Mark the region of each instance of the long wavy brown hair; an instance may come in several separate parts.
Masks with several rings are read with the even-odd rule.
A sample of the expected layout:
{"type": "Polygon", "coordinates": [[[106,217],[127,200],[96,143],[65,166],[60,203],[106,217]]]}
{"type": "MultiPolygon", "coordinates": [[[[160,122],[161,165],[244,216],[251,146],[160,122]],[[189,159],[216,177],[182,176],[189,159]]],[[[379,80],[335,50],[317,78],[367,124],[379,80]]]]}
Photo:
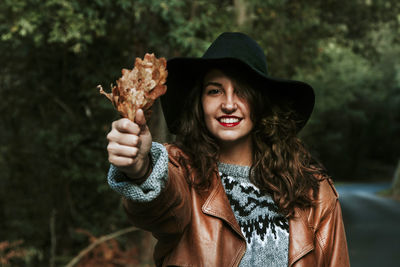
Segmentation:
{"type": "MultiPolygon", "coordinates": [[[[253,89],[258,85],[251,85],[243,79],[243,73],[236,68],[224,66],[218,68],[233,81],[239,90],[239,96],[247,100],[251,109],[251,118],[255,125],[252,131],[253,153],[253,161],[250,171],[250,179],[264,194],[270,194],[282,214],[289,217],[293,215],[294,207],[306,208],[314,205],[313,199],[318,194],[320,177],[325,177],[323,167],[314,160],[297,135],[297,129],[295,115],[288,105],[271,100],[264,92],[268,90],[253,89]],[[310,188],[314,194],[310,196],[310,188]]],[[[216,165],[218,161],[219,149],[218,143],[208,130],[205,124],[201,101],[202,87],[202,79],[206,72],[205,70],[191,92],[184,109],[185,110],[180,119],[175,145],[180,148],[189,156],[189,160],[181,158],[181,163],[185,166],[190,165],[196,172],[196,180],[187,182],[198,188],[206,188],[210,186],[213,175],[217,170],[216,165]]]]}

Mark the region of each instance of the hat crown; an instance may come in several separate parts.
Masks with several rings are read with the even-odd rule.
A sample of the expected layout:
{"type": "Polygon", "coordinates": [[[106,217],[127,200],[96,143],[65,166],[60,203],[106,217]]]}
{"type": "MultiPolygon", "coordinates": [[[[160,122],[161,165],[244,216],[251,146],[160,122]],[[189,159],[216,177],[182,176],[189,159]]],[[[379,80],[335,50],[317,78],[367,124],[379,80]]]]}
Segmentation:
{"type": "Polygon", "coordinates": [[[268,75],[267,68],[266,58],[264,53],[261,47],[252,39],[248,36],[242,33],[232,32],[228,32],[220,35],[210,46],[201,58],[206,59],[216,59],[229,58],[239,60],[246,64],[255,70],[265,75],[268,75]]]}

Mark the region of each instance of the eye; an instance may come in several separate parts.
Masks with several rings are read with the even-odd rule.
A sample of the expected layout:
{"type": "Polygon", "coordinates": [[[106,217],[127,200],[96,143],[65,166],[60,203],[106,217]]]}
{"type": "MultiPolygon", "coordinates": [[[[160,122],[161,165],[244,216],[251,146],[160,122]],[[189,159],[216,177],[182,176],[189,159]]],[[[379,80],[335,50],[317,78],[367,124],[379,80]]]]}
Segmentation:
{"type": "Polygon", "coordinates": [[[211,89],[207,89],[206,93],[208,94],[206,95],[215,95],[221,93],[221,90],[217,88],[209,88],[211,89]]]}
{"type": "Polygon", "coordinates": [[[213,81],[206,81],[204,87],[204,94],[207,95],[213,96],[214,95],[218,95],[224,93],[224,89],[221,83],[213,81]]]}

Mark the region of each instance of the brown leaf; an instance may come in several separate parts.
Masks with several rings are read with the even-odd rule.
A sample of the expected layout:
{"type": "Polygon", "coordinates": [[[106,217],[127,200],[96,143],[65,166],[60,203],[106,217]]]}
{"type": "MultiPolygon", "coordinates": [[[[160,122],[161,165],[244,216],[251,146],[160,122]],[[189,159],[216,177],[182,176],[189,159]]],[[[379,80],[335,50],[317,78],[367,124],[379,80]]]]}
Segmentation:
{"type": "Polygon", "coordinates": [[[131,120],[134,121],[135,116],[137,109],[143,109],[147,120],[148,120],[151,114],[151,107],[156,99],[165,93],[167,89],[165,84],[167,76],[166,63],[166,58],[161,58],[157,59],[154,55],[146,53],[144,59],[136,58],[134,67],[132,70],[122,69],[122,77],[116,81],[117,85],[112,87],[111,93],[106,93],[99,84],[98,88],[100,89],[100,93],[106,96],[113,104],[122,116],[131,120]]]}

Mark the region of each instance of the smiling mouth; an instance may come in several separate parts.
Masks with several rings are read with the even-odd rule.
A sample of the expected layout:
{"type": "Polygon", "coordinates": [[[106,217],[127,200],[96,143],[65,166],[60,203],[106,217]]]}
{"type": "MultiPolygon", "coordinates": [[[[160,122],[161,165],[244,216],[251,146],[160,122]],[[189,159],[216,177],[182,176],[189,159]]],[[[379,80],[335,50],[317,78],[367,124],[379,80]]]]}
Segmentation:
{"type": "Polygon", "coordinates": [[[222,126],[227,127],[233,127],[237,125],[241,122],[242,119],[237,117],[222,117],[218,118],[218,121],[222,126]]]}

